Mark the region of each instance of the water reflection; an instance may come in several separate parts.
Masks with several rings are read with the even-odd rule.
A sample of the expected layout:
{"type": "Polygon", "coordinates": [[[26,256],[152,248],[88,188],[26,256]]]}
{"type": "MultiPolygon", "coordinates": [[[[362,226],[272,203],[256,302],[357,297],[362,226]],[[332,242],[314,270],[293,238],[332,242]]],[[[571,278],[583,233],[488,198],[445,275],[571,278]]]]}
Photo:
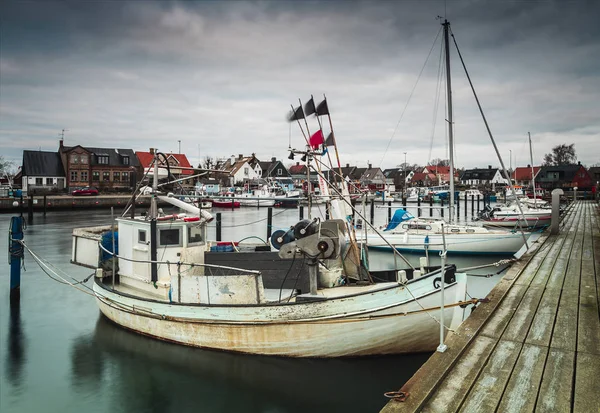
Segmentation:
{"type": "Polygon", "coordinates": [[[23,332],[21,318],[20,300],[10,298],[9,322],[6,360],[5,364],[6,368],[6,378],[12,385],[18,388],[21,387],[23,379],[23,366],[26,361],[25,338],[23,332]]]}
{"type": "Polygon", "coordinates": [[[428,354],[418,355],[355,359],[309,360],[242,355],[191,348],[151,339],[118,327],[101,315],[97,321],[93,334],[80,337],[74,343],[71,354],[74,387],[93,389],[109,384],[116,408],[129,412],[156,411],[164,412],[186,410],[196,407],[201,411],[272,411],[295,412],[335,410],[358,411],[378,411],[385,403],[382,392],[398,387],[410,377],[427,358],[428,354]],[[383,384],[389,382],[389,389],[383,384]]]}

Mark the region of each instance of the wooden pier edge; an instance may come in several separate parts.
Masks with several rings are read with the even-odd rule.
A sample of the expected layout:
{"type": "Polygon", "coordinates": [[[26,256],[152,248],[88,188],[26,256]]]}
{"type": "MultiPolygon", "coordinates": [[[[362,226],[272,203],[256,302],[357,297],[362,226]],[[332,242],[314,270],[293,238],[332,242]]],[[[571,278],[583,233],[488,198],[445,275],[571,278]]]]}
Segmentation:
{"type": "MultiPolygon", "coordinates": [[[[436,352],[421,367],[401,388],[398,392],[401,397],[391,399],[381,411],[383,413],[420,411],[432,395],[433,391],[447,376],[452,369],[459,361],[461,356],[466,350],[494,312],[506,297],[510,289],[535,255],[543,246],[550,237],[547,231],[531,246],[530,250],[526,253],[509,269],[507,273],[492,290],[488,295],[489,302],[481,303],[477,308],[454,333],[449,334],[445,342],[448,348],[444,353],[436,352]]],[[[563,219],[573,213],[572,203],[568,208],[563,219]]]]}

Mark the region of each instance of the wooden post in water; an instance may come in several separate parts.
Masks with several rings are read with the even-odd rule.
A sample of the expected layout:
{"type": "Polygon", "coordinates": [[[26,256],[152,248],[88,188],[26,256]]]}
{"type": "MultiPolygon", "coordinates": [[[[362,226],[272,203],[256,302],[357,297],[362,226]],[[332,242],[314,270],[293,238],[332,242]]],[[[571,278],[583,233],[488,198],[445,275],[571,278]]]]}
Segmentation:
{"type": "Polygon", "coordinates": [[[267,216],[267,238],[268,240],[271,236],[272,232],[272,221],[273,209],[272,207],[268,207],[267,216]]]}
{"type": "Polygon", "coordinates": [[[391,208],[391,201],[388,201],[388,223],[391,222],[391,215],[392,217],[391,208]]]}
{"type": "Polygon", "coordinates": [[[304,206],[299,206],[299,220],[303,220],[304,216],[304,206]]]}
{"type": "Polygon", "coordinates": [[[429,212],[429,216],[432,217],[433,217],[433,197],[431,194],[429,197],[429,207],[430,205],[429,212]]]}
{"type": "Polygon", "coordinates": [[[480,195],[477,195],[477,211],[478,213],[481,209],[480,208],[480,195]]]}
{"type": "Polygon", "coordinates": [[[10,245],[9,246],[10,268],[10,302],[17,301],[21,298],[20,297],[21,262],[24,253],[24,248],[20,242],[23,238],[23,215],[12,217],[9,238],[10,245]]]}
{"type": "Polygon", "coordinates": [[[465,218],[467,217],[468,213],[468,197],[465,192],[464,203],[464,214],[465,218]]]}
{"type": "Polygon", "coordinates": [[[472,219],[474,215],[475,196],[473,195],[471,195],[471,215],[472,219]]]}
{"type": "Polygon", "coordinates": [[[33,224],[33,195],[28,195],[28,224],[33,224]]]}
{"type": "Polygon", "coordinates": [[[441,213],[441,217],[444,217],[444,200],[442,197],[441,202],[441,210],[440,208],[441,213]]]}
{"type": "Polygon", "coordinates": [[[222,221],[221,214],[220,212],[216,214],[216,241],[221,241],[221,235],[222,221]]]}
{"type": "Polygon", "coordinates": [[[456,204],[456,219],[458,223],[460,216],[460,198],[457,197],[455,200],[456,204]]]}
{"type": "Polygon", "coordinates": [[[370,210],[370,221],[373,226],[374,224],[374,200],[371,201],[370,210]]]}
{"type": "Polygon", "coordinates": [[[421,204],[421,200],[419,196],[417,196],[417,203],[418,209],[417,213],[418,217],[421,217],[421,207],[420,209],[421,204]]]}
{"type": "Polygon", "coordinates": [[[47,196],[48,195],[44,194],[43,199],[43,216],[46,216],[47,208],[47,196]]]}

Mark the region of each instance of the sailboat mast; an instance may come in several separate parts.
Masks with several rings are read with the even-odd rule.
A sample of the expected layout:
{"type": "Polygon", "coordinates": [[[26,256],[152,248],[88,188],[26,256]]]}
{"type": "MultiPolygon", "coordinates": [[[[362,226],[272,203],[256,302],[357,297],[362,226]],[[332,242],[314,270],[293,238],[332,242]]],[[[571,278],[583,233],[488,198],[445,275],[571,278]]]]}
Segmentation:
{"type": "Polygon", "coordinates": [[[157,224],[158,208],[157,201],[158,179],[158,162],[159,156],[157,148],[151,148],[150,153],[154,156],[153,165],[153,177],[152,192],[150,214],[151,219],[150,224],[151,271],[151,281],[155,283],[158,281],[157,252],[158,239],[157,238],[157,224]]]}
{"type": "Polygon", "coordinates": [[[532,178],[533,194],[534,204],[534,208],[537,208],[536,195],[535,177],[534,170],[533,158],[532,149],[531,137],[530,132],[528,132],[528,136],[530,153],[531,170],[532,178]]]}
{"type": "Polygon", "coordinates": [[[448,121],[449,144],[449,160],[450,166],[449,175],[450,186],[449,184],[450,192],[449,197],[450,201],[449,208],[449,223],[452,223],[453,219],[453,213],[455,192],[454,187],[454,157],[453,126],[452,94],[451,82],[450,61],[449,38],[449,29],[450,23],[445,19],[443,24],[444,28],[445,57],[446,63],[446,76],[447,96],[448,116],[447,123],[448,121]]]}

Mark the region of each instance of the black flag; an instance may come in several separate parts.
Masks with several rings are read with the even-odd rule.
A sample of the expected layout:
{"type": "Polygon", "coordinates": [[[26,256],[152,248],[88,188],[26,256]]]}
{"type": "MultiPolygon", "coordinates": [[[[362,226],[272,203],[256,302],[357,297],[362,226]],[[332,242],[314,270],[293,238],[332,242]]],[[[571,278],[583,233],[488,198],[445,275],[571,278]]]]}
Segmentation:
{"type": "Polygon", "coordinates": [[[325,146],[334,146],[333,132],[330,132],[330,133],[326,139],[325,142],[325,146]]]}
{"type": "Polygon", "coordinates": [[[291,122],[305,118],[304,112],[303,111],[302,106],[299,106],[288,114],[288,121],[291,122]]]}
{"type": "Polygon", "coordinates": [[[319,116],[324,115],[328,115],[329,113],[327,102],[328,101],[324,100],[317,106],[316,110],[316,114],[319,116]]]}
{"type": "Polygon", "coordinates": [[[313,97],[311,95],[311,99],[307,101],[307,102],[304,107],[304,110],[305,116],[308,116],[315,113],[317,111],[316,110],[313,97]]]}

